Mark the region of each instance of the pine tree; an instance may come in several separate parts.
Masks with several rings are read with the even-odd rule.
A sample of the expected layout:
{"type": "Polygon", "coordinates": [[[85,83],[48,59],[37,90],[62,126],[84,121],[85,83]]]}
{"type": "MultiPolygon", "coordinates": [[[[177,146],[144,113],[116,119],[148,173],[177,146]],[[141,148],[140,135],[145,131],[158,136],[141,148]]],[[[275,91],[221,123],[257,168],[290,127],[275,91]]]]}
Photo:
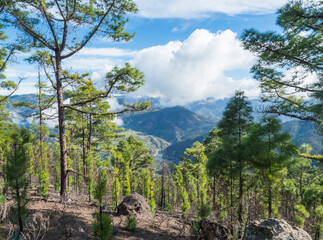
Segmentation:
{"type": "Polygon", "coordinates": [[[100,212],[95,215],[95,221],[93,225],[95,234],[97,236],[101,239],[103,240],[107,240],[112,239],[112,235],[113,229],[112,222],[111,218],[107,215],[103,213],[103,199],[107,193],[107,185],[108,179],[105,166],[101,159],[97,159],[96,163],[97,171],[96,183],[94,187],[93,195],[94,197],[98,202],[99,207],[99,211],[100,212]]]}
{"type": "Polygon", "coordinates": [[[259,169],[265,183],[267,199],[267,209],[269,218],[273,217],[273,193],[275,184],[280,173],[287,165],[292,156],[296,153],[296,148],[290,141],[290,136],[285,133],[280,133],[281,127],[281,121],[272,116],[266,116],[261,119],[260,124],[255,124],[250,134],[247,139],[247,143],[249,151],[248,154],[250,157],[251,163],[254,169],[259,169]]]}
{"type": "MultiPolygon", "coordinates": [[[[123,0],[98,2],[89,0],[83,1],[77,1],[73,0],[61,1],[48,0],[42,1],[2,1],[2,10],[6,17],[2,18],[1,23],[7,26],[12,26],[18,30],[23,41],[23,46],[30,46],[47,52],[48,59],[53,60],[42,64],[46,70],[46,74],[52,81],[52,87],[56,90],[57,96],[59,140],[61,151],[61,178],[60,195],[65,200],[67,196],[67,180],[68,176],[66,139],[65,130],[65,111],[67,108],[87,114],[93,114],[90,112],[85,112],[77,107],[84,104],[84,101],[68,104],[64,102],[63,92],[66,82],[75,83],[83,76],[65,71],[63,62],[80,51],[93,40],[103,34],[107,39],[115,41],[129,40],[134,36],[126,31],[124,26],[128,22],[127,13],[136,13],[137,9],[135,3],[131,0],[123,0]],[[54,69],[53,74],[47,68],[54,69]],[[82,36],[81,39],[74,36],[82,36]]],[[[123,68],[114,68],[111,72],[106,75],[104,89],[94,98],[85,100],[87,104],[98,98],[104,98],[109,97],[114,90],[120,93],[127,93],[136,91],[144,83],[143,74],[128,64],[123,68]]],[[[122,112],[142,110],[147,108],[149,104],[145,103],[138,103],[125,106],[122,112]]],[[[113,115],[113,113],[104,113],[108,115],[113,115]]]]}
{"type": "Polygon", "coordinates": [[[322,14],[323,10],[321,2],[302,0],[291,0],[278,10],[277,24],[282,30],[277,32],[271,31],[261,33],[254,29],[245,30],[242,36],[242,40],[244,47],[255,54],[258,58],[258,62],[251,68],[255,79],[259,80],[263,95],[263,100],[273,103],[267,106],[265,111],[269,113],[274,113],[278,115],[283,115],[299,119],[318,123],[318,127],[322,124],[323,116],[323,93],[322,88],[323,84],[322,71],[322,14]],[[307,84],[306,80],[308,76],[312,76],[317,74],[312,83],[307,84]],[[302,69],[302,71],[295,71],[295,69],[302,69]],[[303,98],[304,94],[310,98],[303,98]]]}
{"type": "Polygon", "coordinates": [[[208,160],[206,166],[206,168],[208,176],[213,178],[212,188],[213,194],[212,198],[213,206],[214,211],[216,207],[216,193],[217,189],[216,188],[217,182],[217,178],[219,175],[218,167],[219,165],[218,160],[219,160],[217,155],[216,152],[221,144],[221,140],[219,136],[219,130],[215,127],[208,135],[208,136],[203,142],[204,147],[205,145],[205,153],[207,156],[208,160]]]}
{"type": "Polygon", "coordinates": [[[182,173],[179,167],[173,164],[172,166],[174,170],[173,172],[173,176],[178,193],[179,197],[179,200],[183,201],[182,202],[181,209],[183,212],[184,216],[186,216],[187,215],[190,208],[189,197],[185,187],[184,186],[184,182],[182,173]]]}
{"type": "MultiPolygon", "coordinates": [[[[231,229],[233,224],[232,220],[233,216],[234,201],[233,197],[234,185],[234,180],[237,176],[239,183],[238,212],[238,221],[241,227],[243,219],[243,207],[244,185],[244,174],[246,167],[246,161],[243,156],[244,151],[242,141],[243,137],[247,134],[248,127],[249,127],[252,121],[252,109],[250,104],[247,100],[243,92],[236,92],[233,98],[231,98],[226,107],[222,118],[218,124],[218,127],[220,131],[219,134],[222,139],[221,149],[223,149],[222,153],[224,154],[227,161],[227,167],[229,168],[230,180],[230,191],[231,225],[231,229]]],[[[241,234],[241,229],[239,229],[239,237],[241,234]]]]}
{"type": "Polygon", "coordinates": [[[112,201],[113,208],[116,210],[119,203],[120,190],[121,190],[119,178],[119,169],[116,167],[114,167],[113,170],[113,176],[111,189],[112,201]]]}
{"type": "Polygon", "coordinates": [[[8,156],[8,161],[6,167],[6,173],[8,185],[11,189],[13,198],[15,202],[14,206],[11,209],[13,221],[18,223],[19,227],[19,231],[16,237],[17,240],[21,238],[21,234],[24,230],[24,221],[27,216],[27,211],[26,206],[28,202],[27,193],[28,182],[27,177],[27,171],[29,159],[28,158],[28,154],[26,154],[27,146],[30,142],[32,138],[31,133],[25,128],[14,130],[11,136],[12,140],[11,146],[11,150],[8,156]]]}

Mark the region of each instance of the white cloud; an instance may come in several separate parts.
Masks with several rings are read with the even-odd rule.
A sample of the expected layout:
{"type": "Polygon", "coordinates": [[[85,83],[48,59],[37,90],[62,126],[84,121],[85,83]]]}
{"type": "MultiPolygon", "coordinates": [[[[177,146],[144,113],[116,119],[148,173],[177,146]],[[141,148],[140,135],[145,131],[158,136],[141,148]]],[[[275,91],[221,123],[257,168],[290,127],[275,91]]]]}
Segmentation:
{"type": "Polygon", "coordinates": [[[120,104],[119,104],[117,99],[115,98],[111,98],[107,100],[109,102],[110,108],[109,110],[112,111],[117,111],[122,109],[124,107],[120,104]]]}
{"type": "MultiPolygon", "coordinates": [[[[15,91],[15,95],[24,94],[35,93],[37,89],[35,87],[35,83],[33,82],[23,82],[25,81],[21,82],[16,92],[15,91]]],[[[9,91],[2,89],[0,89],[0,95],[7,95],[11,93],[13,91],[9,91]]]]}
{"type": "MultiPolygon", "coordinates": [[[[159,97],[164,105],[183,105],[190,102],[212,98],[218,99],[231,96],[235,90],[244,90],[249,97],[257,97],[259,93],[258,84],[255,80],[249,79],[246,75],[253,63],[255,59],[250,52],[244,50],[236,34],[230,30],[214,33],[209,32],[208,30],[198,29],[191,34],[185,41],[171,41],[164,45],[160,45],[136,51],[136,55],[129,50],[117,49],[113,48],[114,53],[110,54],[111,47],[106,50],[102,49],[92,49],[88,48],[85,52],[63,63],[66,68],[74,69],[77,71],[91,71],[91,76],[98,86],[102,86],[102,79],[106,72],[110,71],[115,65],[124,65],[124,62],[130,60],[130,62],[145,74],[146,84],[135,94],[142,96],[155,97],[159,97]],[[240,76],[234,78],[230,74],[233,70],[235,76],[240,76]]],[[[17,94],[35,92],[34,85],[29,82],[23,82],[17,94]]],[[[117,102],[111,102],[112,106],[118,108],[117,102]]]]}
{"type": "Polygon", "coordinates": [[[230,15],[246,13],[252,14],[256,14],[273,13],[284,4],[288,1],[286,0],[216,0],[211,1],[209,0],[147,0],[135,0],[138,6],[140,16],[148,18],[179,18],[190,19],[207,17],[214,13],[224,13],[230,15]]]}
{"type": "Polygon", "coordinates": [[[217,99],[231,96],[235,90],[244,90],[249,97],[256,97],[259,93],[258,85],[255,80],[243,78],[239,80],[233,79],[225,74],[226,71],[249,69],[255,59],[250,52],[244,50],[240,42],[237,38],[237,34],[229,30],[216,33],[212,33],[206,30],[201,29],[194,31],[184,42],[176,41],[172,41],[167,44],[140,50],[131,63],[139,68],[146,75],[146,83],[144,87],[138,91],[140,95],[152,97],[160,97],[163,105],[183,105],[193,101],[202,100],[211,97],[217,99]]]}
{"type": "Polygon", "coordinates": [[[112,122],[116,123],[118,127],[119,127],[123,126],[124,123],[122,119],[117,117],[112,121],[112,122]]]}

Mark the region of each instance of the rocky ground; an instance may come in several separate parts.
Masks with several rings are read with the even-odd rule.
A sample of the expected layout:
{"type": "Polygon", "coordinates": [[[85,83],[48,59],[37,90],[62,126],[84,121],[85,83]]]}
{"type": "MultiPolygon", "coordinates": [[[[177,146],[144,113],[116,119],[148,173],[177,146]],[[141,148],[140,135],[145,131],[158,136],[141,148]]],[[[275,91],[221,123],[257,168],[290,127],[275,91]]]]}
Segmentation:
{"type": "MultiPolygon", "coordinates": [[[[99,209],[94,202],[89,203],[88,196],[82,195],[70,194],[70,201],[65,204],[60,202],[59,194],[51,188],[47,200],[43,199],[32,190],[29,194],[30,201],[28,205],[29,213],[29,231],[30,235],[37,234],[38,230],[41,236],[43,230],[46,229],[46,234],[43,239],[48,240],[75,239],[95,239],[92,232],[93,214],[99,209]]],[[[136,231],[131,232],[127,231],[125,227],[127,218],[126,216],[118,216],[114,210],[109,206],[103,213],[108,214],[112,217],[116,232],[114,239],[118,240],[127,239],[131,240],[140,239],[158,239],[162,240],[173,239],[191,239],[190,222],[182,220],[180,213],[172,215],[164,211],[157,210],[155,216],[151,219],[138,219],[136,231]]],[[[7,239],[8,233],[14,228],[6,218],[0,228],[0,239],[7,239]]]]}
{"type": "MultiPolygon", "coordinates": [[[[93,235],[92,225],[94,220],[93,215],[98,211],[98,207],[94,201],[89,202],[88,196],[81,194],[71,193],[68,202],[62,204],[59,193],[50,188],[48,199],[43,199],[37,195],[35,191],[29,191],[29,198],[30,200],[28,206],[29,216],[24,233],[27,235],[21,240],[79,240],[96,239],[93,235]]],[[[126,229],[127,216],[119,216],[116,211],[111,208],[111,206],[107,206],[104,212],[112,218],[115,231],[113,238],[116,240],[122,240],[126,239],[130,240],[145,239],[151,240],[194,239],[191,231],[191,221],[182,218],[181,212],[174,212],[171,214],[165,211],[156,210],[156,214],[152,217],[147,217],[143,214],[137,218],[137,226],[134,232],[126,229]]],[[[312,238],[303,230],[290,225],[284,220],[268,219],[266,220],[260,220],[251,222],[247,228],[244,238],[244,240],[286,239],[293,240],[311,240],[312,238]]],[[[199,221],[199,226],[197,230],[198,234],[195,239],[208,239],[223,240],[228,239],[229,230],[213,221],[199,221]]],[[[13,202],[9,200],[5,205],[0,205],[0,220],[2,223],[0,226],[0,240],[5,239],[15,239],[9,237],[14,230],[14,225],[10,224],[10,218],[3,218],[13,202]]],[[[189,220],[196,220],[193,213],[189,220]]],[[[137,209],[130,206],[130,209],[137,209]]]]}

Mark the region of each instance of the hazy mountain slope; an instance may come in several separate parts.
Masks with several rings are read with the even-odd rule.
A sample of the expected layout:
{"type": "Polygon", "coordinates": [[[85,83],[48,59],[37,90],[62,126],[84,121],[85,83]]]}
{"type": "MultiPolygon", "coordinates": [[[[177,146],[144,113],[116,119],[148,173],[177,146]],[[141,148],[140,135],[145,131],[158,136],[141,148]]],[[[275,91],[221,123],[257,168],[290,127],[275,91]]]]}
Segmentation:
{"type": "MultiPolygon", "coordinates": [[[[296,120],[283,123],[283,130],[281,131],[288,132],[291,136],[293,141],[297,146],[301,146],[304,143],[310,144],[313,147],[312,154],[323,154],[323,137],[317,134],[314,123],[296,120]]],[[[203,134],[203,135],[196,137],[189,138],[185,140],[174,143],[168,147],[164,151],[164,158],[172,161],[176,163],[178,162],[180,157],[184,155],[185,149],[191,147],[193,143],[197,141],[202,142],[207,136],[207,134],[203,134]]]]}
{"type": "Polygon", "coordinates": [[[212,118],[199,115],[192,112],[183,107],[177,106],[175,107],[162,109],[158,111],[152,112],[147,112],[124,117],[123,119],[124,123],[124,127],[127,128],[145,133],[145,134],[157,136],[166,140],[167,141],[172,143],[186,139],[193,136],[198,136],[205,133],[209,132],[216,124],[216,120],[212,118]]]}
{"type": "Polygon", "coordinates": [[[155,156],[161,151],[171,145],[172,144],[158,137],[150,135],[145,134],[141,132],[137,132],[130,129],[129,129],[125,131],[125,134],[128,136],[132,135],[137,139],[144,142],[146,147],[150,149],[152,154],[155,156]]]}
{"type": "Polygon", "coordinates": [[[306,143],[312,146],[313,150],[312,149],[312,154],[323,154],[323,137],[318,134],[314,123],[310,122],[303,121],[297,120],[287,122],[283,123],[283,131],[287,132],[291,135],[292,139],[293,142],[299,146],[300,146],[304,143],[306,143]]]}
{"type": "MultiPolygon", "coordinates": [[[[230,99],[231,98],[226,98],[224,99],[219,99],[217,100],[213,99],[209,99],[198,101],[185,105],[184,107],[197,114],[208,116],[218,119],[222,119],[222,114],[225,109],[226,106],[230,99]]],[[[258,107],[262,104],[259,99],[249,99],[248,101],[250,102],[252,107],[253,107],[254,111],[256,111],[258,107]]]]}
{"type": "Polygon", "coordinates": [[[203,142],[203,140],[207,137],[208,133],[206,133],[204,134],[196,137],[192,137],[185,140],[174,143],[168,147],[163,151],[163,158],[171,161],[177,164],[178,163],[181,156],[185,156],[184,153],[186,149],[192,146],[194,142],[198,141],[199,142],[203,142]]]}

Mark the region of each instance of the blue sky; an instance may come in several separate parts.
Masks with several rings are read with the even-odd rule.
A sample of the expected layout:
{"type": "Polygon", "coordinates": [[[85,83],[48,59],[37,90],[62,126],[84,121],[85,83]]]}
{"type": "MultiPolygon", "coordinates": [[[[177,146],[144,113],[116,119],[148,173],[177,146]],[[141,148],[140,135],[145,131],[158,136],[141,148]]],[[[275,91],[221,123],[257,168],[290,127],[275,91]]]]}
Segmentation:
{"type": "MultiPolygon", "coordinates": [[[[64,63],[67,68],[77,71],[88,71],[96,82],[100,80],[106,72],[111,70],[114,65],[123,65],[126,60],[144,72],[146,79],[146,85],[136,94],[141,96],[160,97],[165,106],[184,105],[190,102],[206,99],[212,97],[216,99],[230,97],[235,90],[245,90],[247,95],[253,98],[259,95],[258,83],[253,80],[249,70],[256,59],[253,55],[242,48],[239,38],[244,29],[255,28],[261,31],[280,30],[275,24],[276,20],[276,10],[284,4],[286,0],[165,0],[136,0],[140,12],[136,15],[131,15],[126,29],[130,32],[135,32],[137,36],[129,42],[107,42],[97,38],[81,52],[64,63]]],[[[34,92],[33,86],[37,74],[35,66],[31,66],[22,61],[24,55],[18,57],[18,63],[10,65],[6,73],[9,79],[16,79],[20,76],[28,76],[19,90],[18,94],[34,92]]]]}

